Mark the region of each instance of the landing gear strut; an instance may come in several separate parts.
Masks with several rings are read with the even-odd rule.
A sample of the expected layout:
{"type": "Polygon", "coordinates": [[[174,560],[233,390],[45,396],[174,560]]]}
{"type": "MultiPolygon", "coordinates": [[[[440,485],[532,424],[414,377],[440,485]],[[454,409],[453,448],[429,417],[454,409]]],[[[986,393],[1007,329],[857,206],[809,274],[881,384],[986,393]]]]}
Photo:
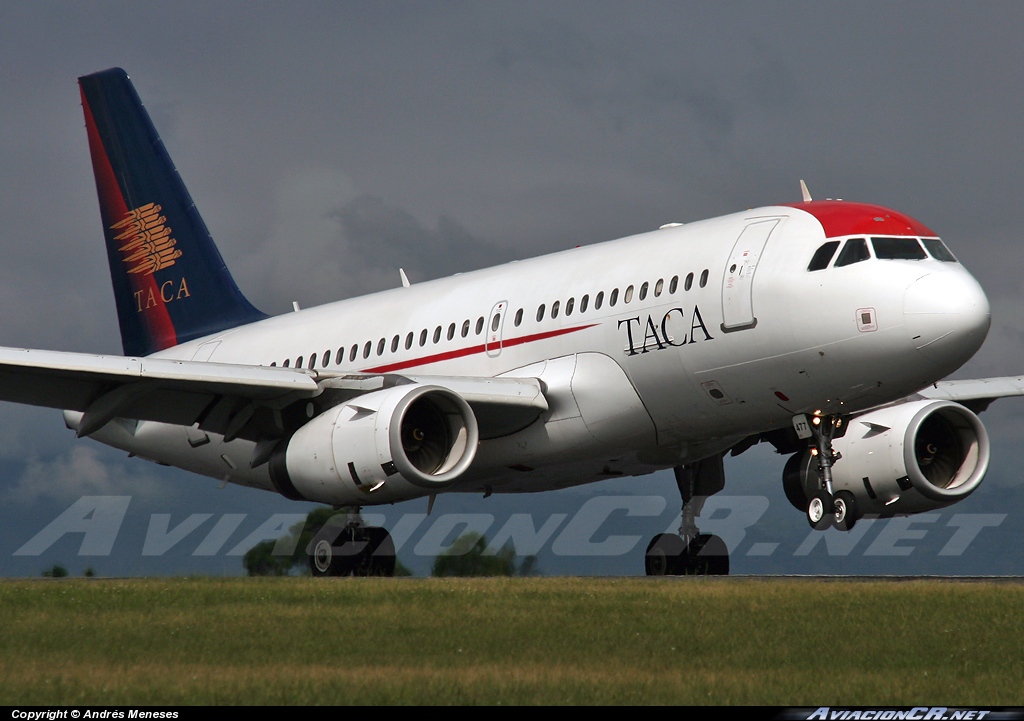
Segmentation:
{"type": "Polygon", "coordinates": [[[700,533],[695,522],[707,498],[724,488],[724,469],[722,456],[718,455],[696,463],[675,467],[674,472],[682,500],[682,517],[678,534],[665,533],[655,536],[648,546],[645,558],[646,573],[653,576],[674,575],[729,575],[728,550],[721,538],[713,535],[700,533]]]}
{"type": "Polygon", "coordinates": [[[395,568],[395,545],[385,528],[366,526],[357,508],[353,508],[344,513],[335,514],[315,535],[307,548],[311,572],[314,577],[335,576],[393,576],[395,568]]]}
{"type": "Polygon", "coordinates": [[[824,530],[834,525],[844,530],[852,528],[857,516],[855,500],[852,494],[846,491],[834,492],[832,480],[832,465],[841,458],[841,454],[833,450],[832,440],[842,421],[841,417],[832,415],[822,416],[814,415],[809,423],[811,454],[817,460],[818,482],[818,490],[809,496],[806,516],[809,523],[814,530],[824,530]]]}

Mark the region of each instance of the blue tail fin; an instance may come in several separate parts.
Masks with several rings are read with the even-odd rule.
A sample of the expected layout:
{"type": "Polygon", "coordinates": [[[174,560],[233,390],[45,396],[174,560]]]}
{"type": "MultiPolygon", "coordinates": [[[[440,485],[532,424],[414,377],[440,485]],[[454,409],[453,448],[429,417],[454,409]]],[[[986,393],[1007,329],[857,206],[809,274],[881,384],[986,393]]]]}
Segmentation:
{"type": "Polygon", "coordinates": [[[116,68],[79,78],[83,107],[106,241],[106,247],[125,355],[139,356],[267,317],[250,304],[238,289],[125,71],[116,68]]]}

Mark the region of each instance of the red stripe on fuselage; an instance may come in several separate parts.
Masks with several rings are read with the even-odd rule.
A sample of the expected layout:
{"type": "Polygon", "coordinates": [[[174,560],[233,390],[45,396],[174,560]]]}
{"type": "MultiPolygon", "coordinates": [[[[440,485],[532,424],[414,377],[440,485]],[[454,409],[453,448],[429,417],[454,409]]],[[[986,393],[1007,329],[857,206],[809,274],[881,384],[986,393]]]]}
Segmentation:
{"type": "MultiPolygon", "coordinates": [[[[105,148],[100,137],[84,90],[80,90],[87,130],[90,151],[100,204],[105,240],[111,226],[123,219],[129,211],[105,148]]],[[[160,350],[177,345],[176,332],[153,275],[128,274],[136,298],[142,297],[145,303],[151,297],[155,299],[155,305],[138,311],[142,315],[153,349],[160,350]]],[[[112,273],[117,272],[116,268],[111,268],[112,273]]]]}
{"type": "Polygon", "coordinates": [[[918,221],[902,213],[880,206],[861,203],[830,200],[795,203],[787,203],[781,205],[802,210],[812,215],[821,223],[827,238],[861,234],[866,235],[914,236],[937,237],[937,234],[918,221]]]}
{"type": "MultiPolygon", "coordinates": [[[[386,373],[400,370],[482,353],[486,351],[486,346],[481,344],[415,359],[411,359],[390,364],[367,369],[360,372],[367,373],[386,373]]],[[[596,326],[597,324],[586,325],[560,329],[521,337],[504,340],[500,346],[505,348],[564,335],[596,326]]]]}

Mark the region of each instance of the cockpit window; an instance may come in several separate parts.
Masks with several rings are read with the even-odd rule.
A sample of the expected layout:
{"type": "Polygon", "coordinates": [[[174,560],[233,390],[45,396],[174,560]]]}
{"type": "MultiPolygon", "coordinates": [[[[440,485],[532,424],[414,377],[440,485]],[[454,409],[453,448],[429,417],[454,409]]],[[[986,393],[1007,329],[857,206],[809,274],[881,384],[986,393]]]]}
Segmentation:
{"type": "Polygon", "coordinates": [[[867,260],[871,257],[870,256],[865,239],[861,238],[855,238],[847,240],[835,263],[835,267],[840,267],[867,260]]]}
{"type": "Polygon", "coordinates": [[[924,260],[927,256],[916,238],[896,237],[872,237],[872,244],[876,257],[883,260],[924,260]]]}
{"type": "Polygon", "coordinates": [[[940,239],[936,238],[924,238],[922,241],[927,251],[934,259],[945,262],[957,262],[956,259],[940,239]]]}
{"type": "Polygon", "coordinates": [[[828,241],[818,248],[815,252],[807,268],[808,271],[816,271],[824,269],[827,267],[840,243],[839,241],[828,241]]]}

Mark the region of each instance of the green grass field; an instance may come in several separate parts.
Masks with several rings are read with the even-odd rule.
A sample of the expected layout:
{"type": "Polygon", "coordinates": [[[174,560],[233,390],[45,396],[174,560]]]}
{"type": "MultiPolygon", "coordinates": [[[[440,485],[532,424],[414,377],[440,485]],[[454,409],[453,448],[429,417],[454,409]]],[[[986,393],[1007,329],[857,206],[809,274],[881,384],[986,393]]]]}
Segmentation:
{"type": "Polygon", "coordinates": [[[711,704],[838,705],[869,704],[1024,705],[1024,584],[991,582],[684,579],[493,578],[483,579],[217,579],[65,580],[0,581],[0,704],[535,704],[711,704]]]}

